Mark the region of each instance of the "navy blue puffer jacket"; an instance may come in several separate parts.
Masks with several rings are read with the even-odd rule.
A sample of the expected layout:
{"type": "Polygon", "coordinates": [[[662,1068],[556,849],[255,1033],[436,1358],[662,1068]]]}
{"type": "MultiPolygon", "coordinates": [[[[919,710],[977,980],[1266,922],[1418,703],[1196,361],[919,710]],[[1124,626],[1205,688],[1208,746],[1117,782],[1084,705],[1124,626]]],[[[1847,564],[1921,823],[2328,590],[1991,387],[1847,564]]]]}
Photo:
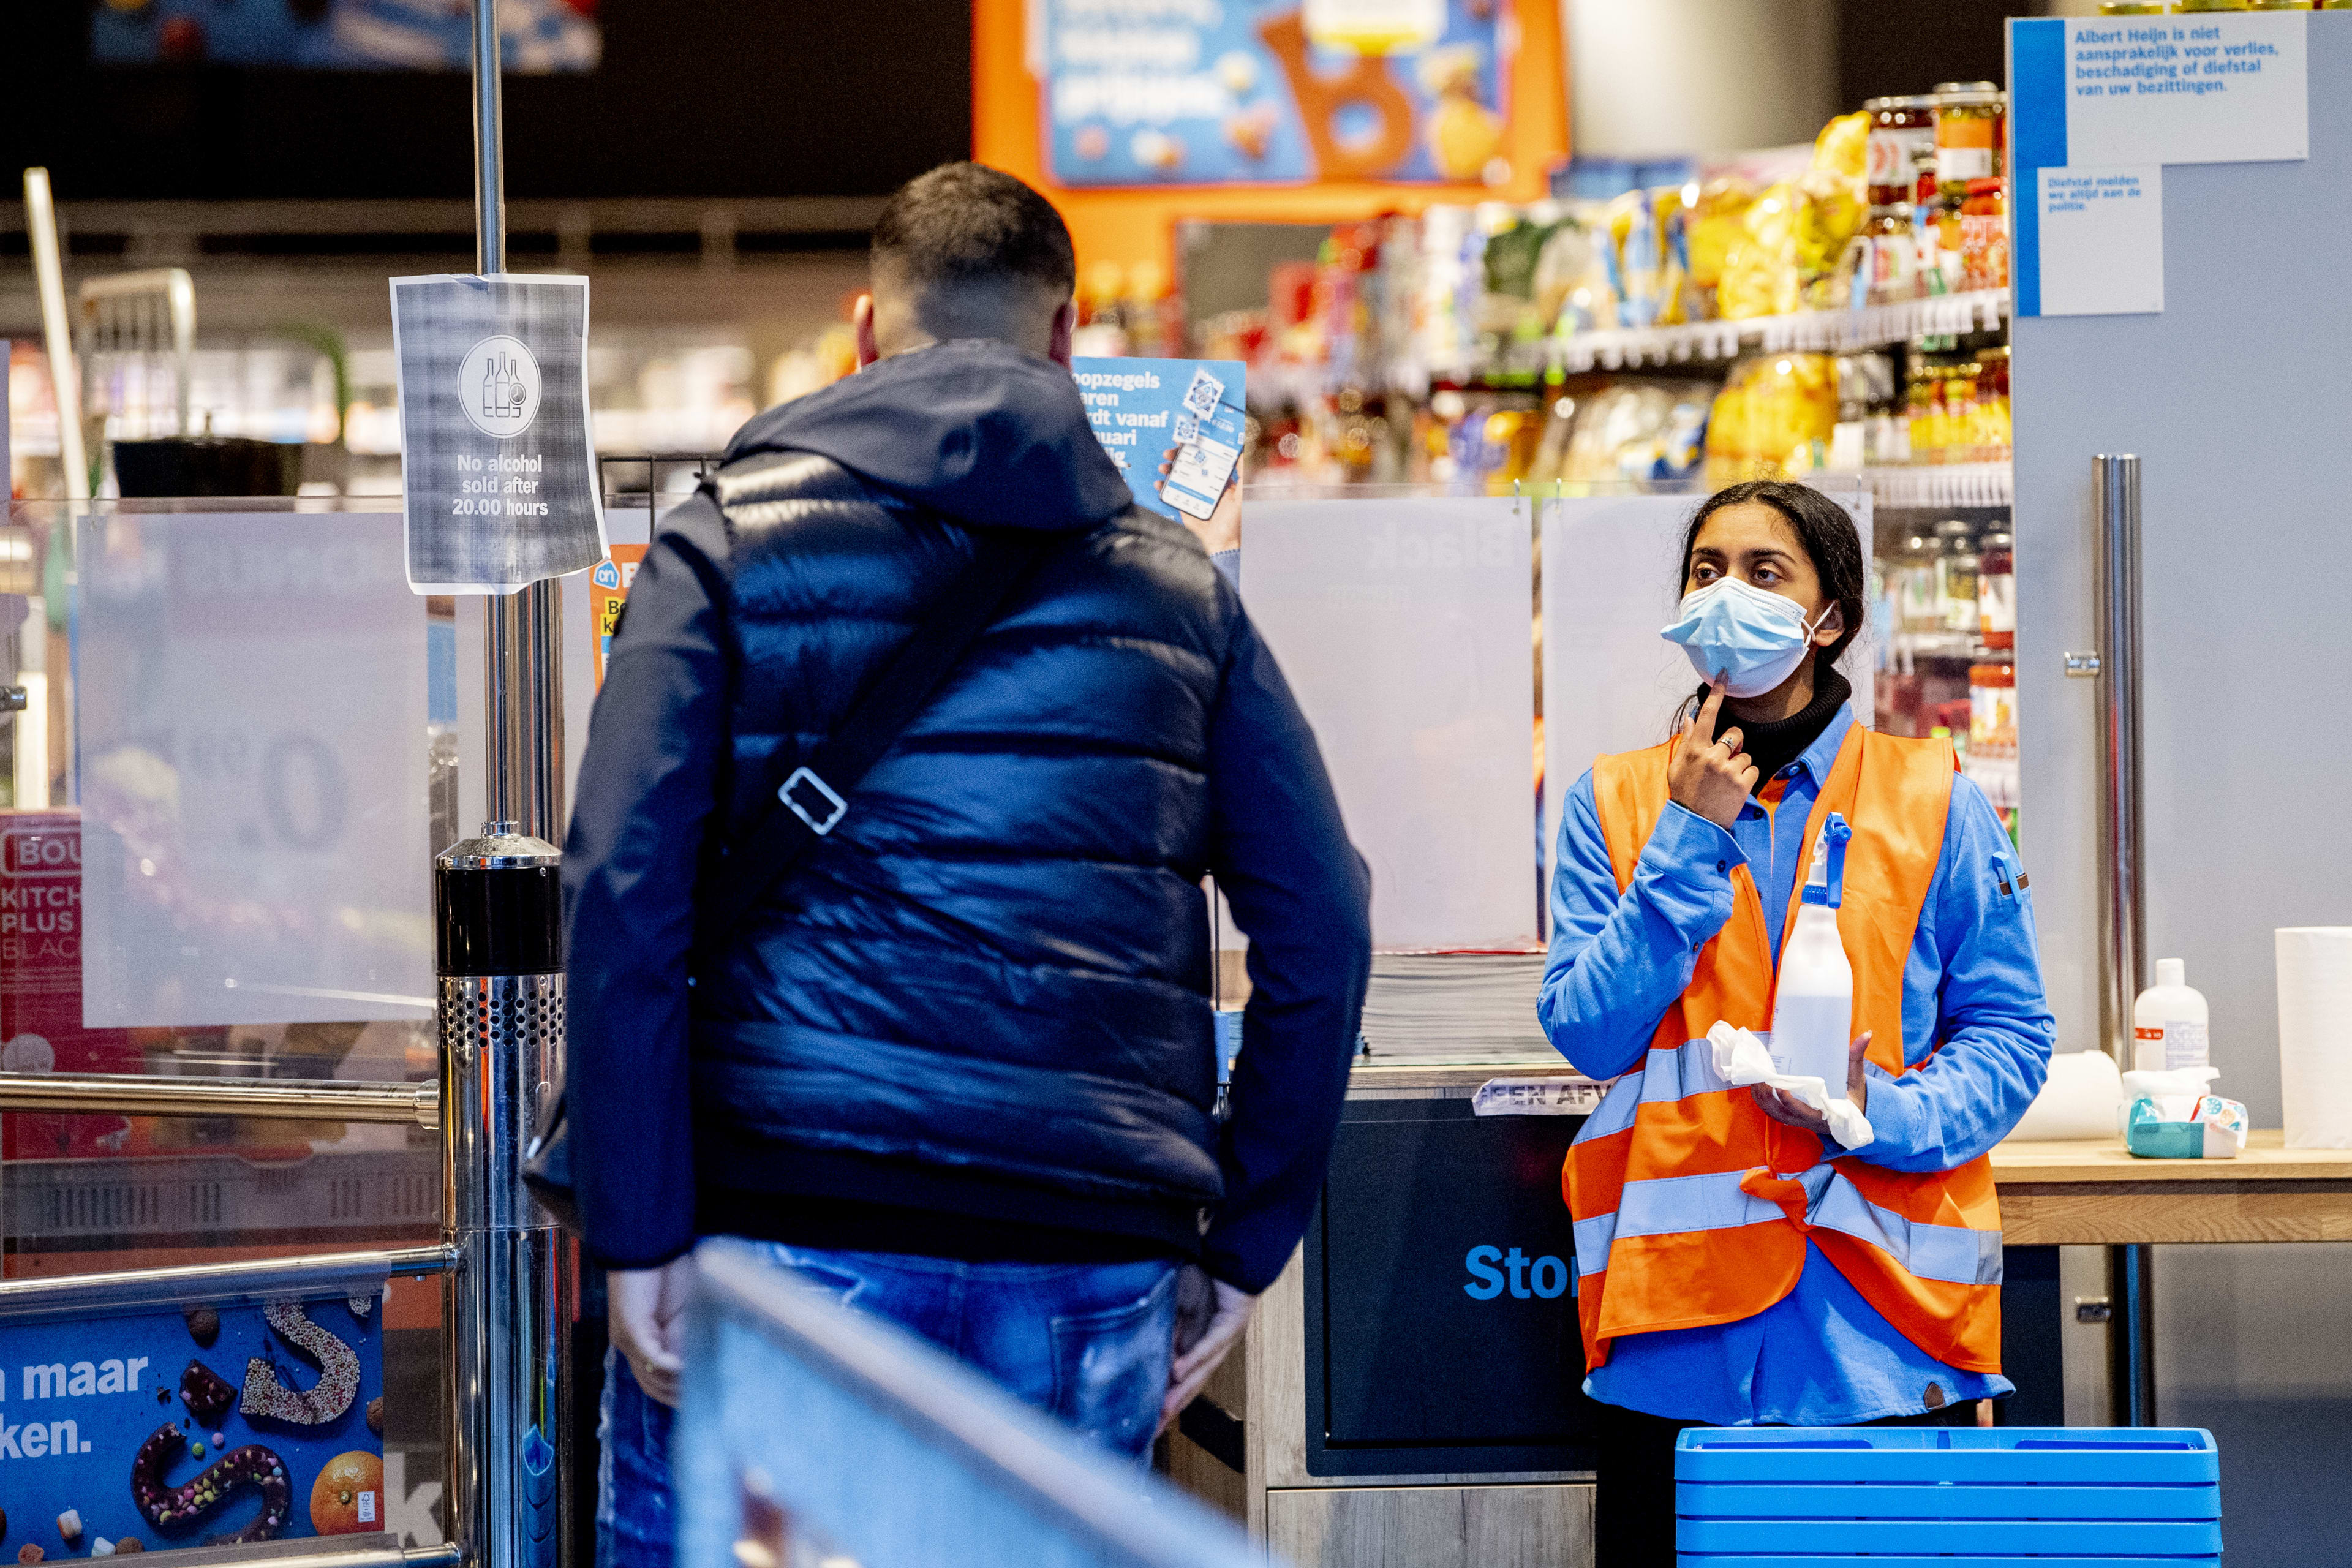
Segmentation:
{"type": "Polygon", "coordinates": [[[1268,1282],[1305,1227],[1335,1120],[1367,968],[1366,885],[1307,729],[1235,595],[1182,526],[1138,507],[1089,428],[1067,371],[1003,344],[974,341],[911,352],[757,419],[736,438],[710,496],[670,514],[638,574],[594,717],[565,865],[571,926],[571,1094],[591,1247],[614,1263],[658,1262],[752,1204],[847,1198],[1198,1248],[1206,1210],[1211,1267],[1251,1289],[1268,1282]],[[771,806],[773,781],[810,753],[973,556],[975,526],[1050,531],[1043,561],[852,798],[846,817],[728,934],[691,959],[693,872],[771,806]],[[1255,949],[1250,1048],[1227,1128],[1215,1125],[1209,934],[1200,879],[1214,870],[1255,949]]]}

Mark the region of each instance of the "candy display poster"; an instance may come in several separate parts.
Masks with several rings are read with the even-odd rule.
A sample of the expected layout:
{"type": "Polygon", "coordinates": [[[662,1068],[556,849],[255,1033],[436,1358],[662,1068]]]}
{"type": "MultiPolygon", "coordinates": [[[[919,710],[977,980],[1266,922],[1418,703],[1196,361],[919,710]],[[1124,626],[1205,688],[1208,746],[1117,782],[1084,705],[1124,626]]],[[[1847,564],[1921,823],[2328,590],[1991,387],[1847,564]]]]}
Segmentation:
{"type": "Polygon", "coordinates": [[[1165,516],[1206,520],[1233,478],[1244,440],[1244,363],[1233,361],[1079,357],[1072,364],[1091,427],[1125,478],[1139,504],[1165,516]]]}
{"type": "Polygon", "coordinates": [[[0,1548],[24,1563],[384,1531],[382,1289],[372,1286],[368,1294],[158,1310],[127,1314],[0,1323],[0,1475],[6,1478],[0,1548]]]}
{"type": "Polygon", "coordinates": [[[1423,183],[1479,182],[1504,153],[1508,127],[1510,0],[1258,0],[1107,6],[1098,0],[1029,0],[1031,71],[1039,78],[1044,152],[1052,178],[1065,186],[1179,185],[1366,180],[1423,183]]]}

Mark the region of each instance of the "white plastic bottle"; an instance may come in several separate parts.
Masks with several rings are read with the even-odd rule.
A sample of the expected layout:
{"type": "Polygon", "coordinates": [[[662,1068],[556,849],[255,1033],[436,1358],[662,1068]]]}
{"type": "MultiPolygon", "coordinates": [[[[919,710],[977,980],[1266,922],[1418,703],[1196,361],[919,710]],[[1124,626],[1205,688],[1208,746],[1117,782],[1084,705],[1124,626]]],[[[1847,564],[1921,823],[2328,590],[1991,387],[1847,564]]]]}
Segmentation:
{"type": "Polygon", "coordinates": [[[2178,957],[2157,961],[2158,984],[2139,994],[2134,1008],[2135,1040],[2134,1065],[2135,1070],[2168,1070],[2210,1066],[2209,1014],[2206,998],[2185,983],[2185,962],[2178,957]]]}
{"type": "Polygon", "coordinates": [[[1847,1099],[1847,1071],[1853,1021],[1853,972],[1837,929],[1837,911],[1841,903],[1844,851],[1851,831],[1843,816],[1831,813],[1814,855],[1797,918],[1780,961],[1769,1048],[1778,1072],[1821,1078],[1831,1099],[1847,1099]]]}

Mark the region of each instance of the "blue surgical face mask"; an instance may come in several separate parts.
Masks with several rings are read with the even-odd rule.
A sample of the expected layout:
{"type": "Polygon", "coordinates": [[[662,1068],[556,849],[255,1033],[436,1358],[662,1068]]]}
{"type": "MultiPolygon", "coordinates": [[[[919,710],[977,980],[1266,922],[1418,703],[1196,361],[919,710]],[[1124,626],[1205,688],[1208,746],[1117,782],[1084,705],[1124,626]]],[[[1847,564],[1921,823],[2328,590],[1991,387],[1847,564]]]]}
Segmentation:
{"type": "Polygon", "coordinates": [[[1729,576],[1684,596],[1679,620],[1661,631],[1666,640],[1681,645],[1702,679],[1712,683],[1719,675],[1727,677],[1727,692],[1733,697],[1754,697],[1772,690],[1795,673],[1811,645],[1812,635],[1828,617],[1829,608],[1810,625],[1797,602],[1729,576]]]}

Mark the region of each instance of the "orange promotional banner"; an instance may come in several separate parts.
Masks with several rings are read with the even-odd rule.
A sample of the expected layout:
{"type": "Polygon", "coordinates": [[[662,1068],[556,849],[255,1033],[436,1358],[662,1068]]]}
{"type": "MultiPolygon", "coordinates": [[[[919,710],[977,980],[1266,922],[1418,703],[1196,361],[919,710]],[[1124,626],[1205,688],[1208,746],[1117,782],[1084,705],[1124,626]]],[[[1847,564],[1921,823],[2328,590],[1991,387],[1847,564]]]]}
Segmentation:
{"type": "Polygon", "coordinates": [[[590,597],[593,634],[592,658],[595,684],[601,689],[612,637],[616,633],[626,597],[647,546],[640,543],[620,543],[612,545],[610,558],[598,563],[590,573],[590,597]]]}
{"type": "Polygon", "coordinates": [[[1066,216],[1082,261],[1157,262],[1172,269],[1174,220],[1345,222],[1443,203],[1534,199],[1548,193],[1549,170],[1568,153],[1559,9],[1540,0],[1227,0],[1217,5],[1105,6],[1082,0],[974,0],[974,157],[1045,189],[1066,216]]]}

